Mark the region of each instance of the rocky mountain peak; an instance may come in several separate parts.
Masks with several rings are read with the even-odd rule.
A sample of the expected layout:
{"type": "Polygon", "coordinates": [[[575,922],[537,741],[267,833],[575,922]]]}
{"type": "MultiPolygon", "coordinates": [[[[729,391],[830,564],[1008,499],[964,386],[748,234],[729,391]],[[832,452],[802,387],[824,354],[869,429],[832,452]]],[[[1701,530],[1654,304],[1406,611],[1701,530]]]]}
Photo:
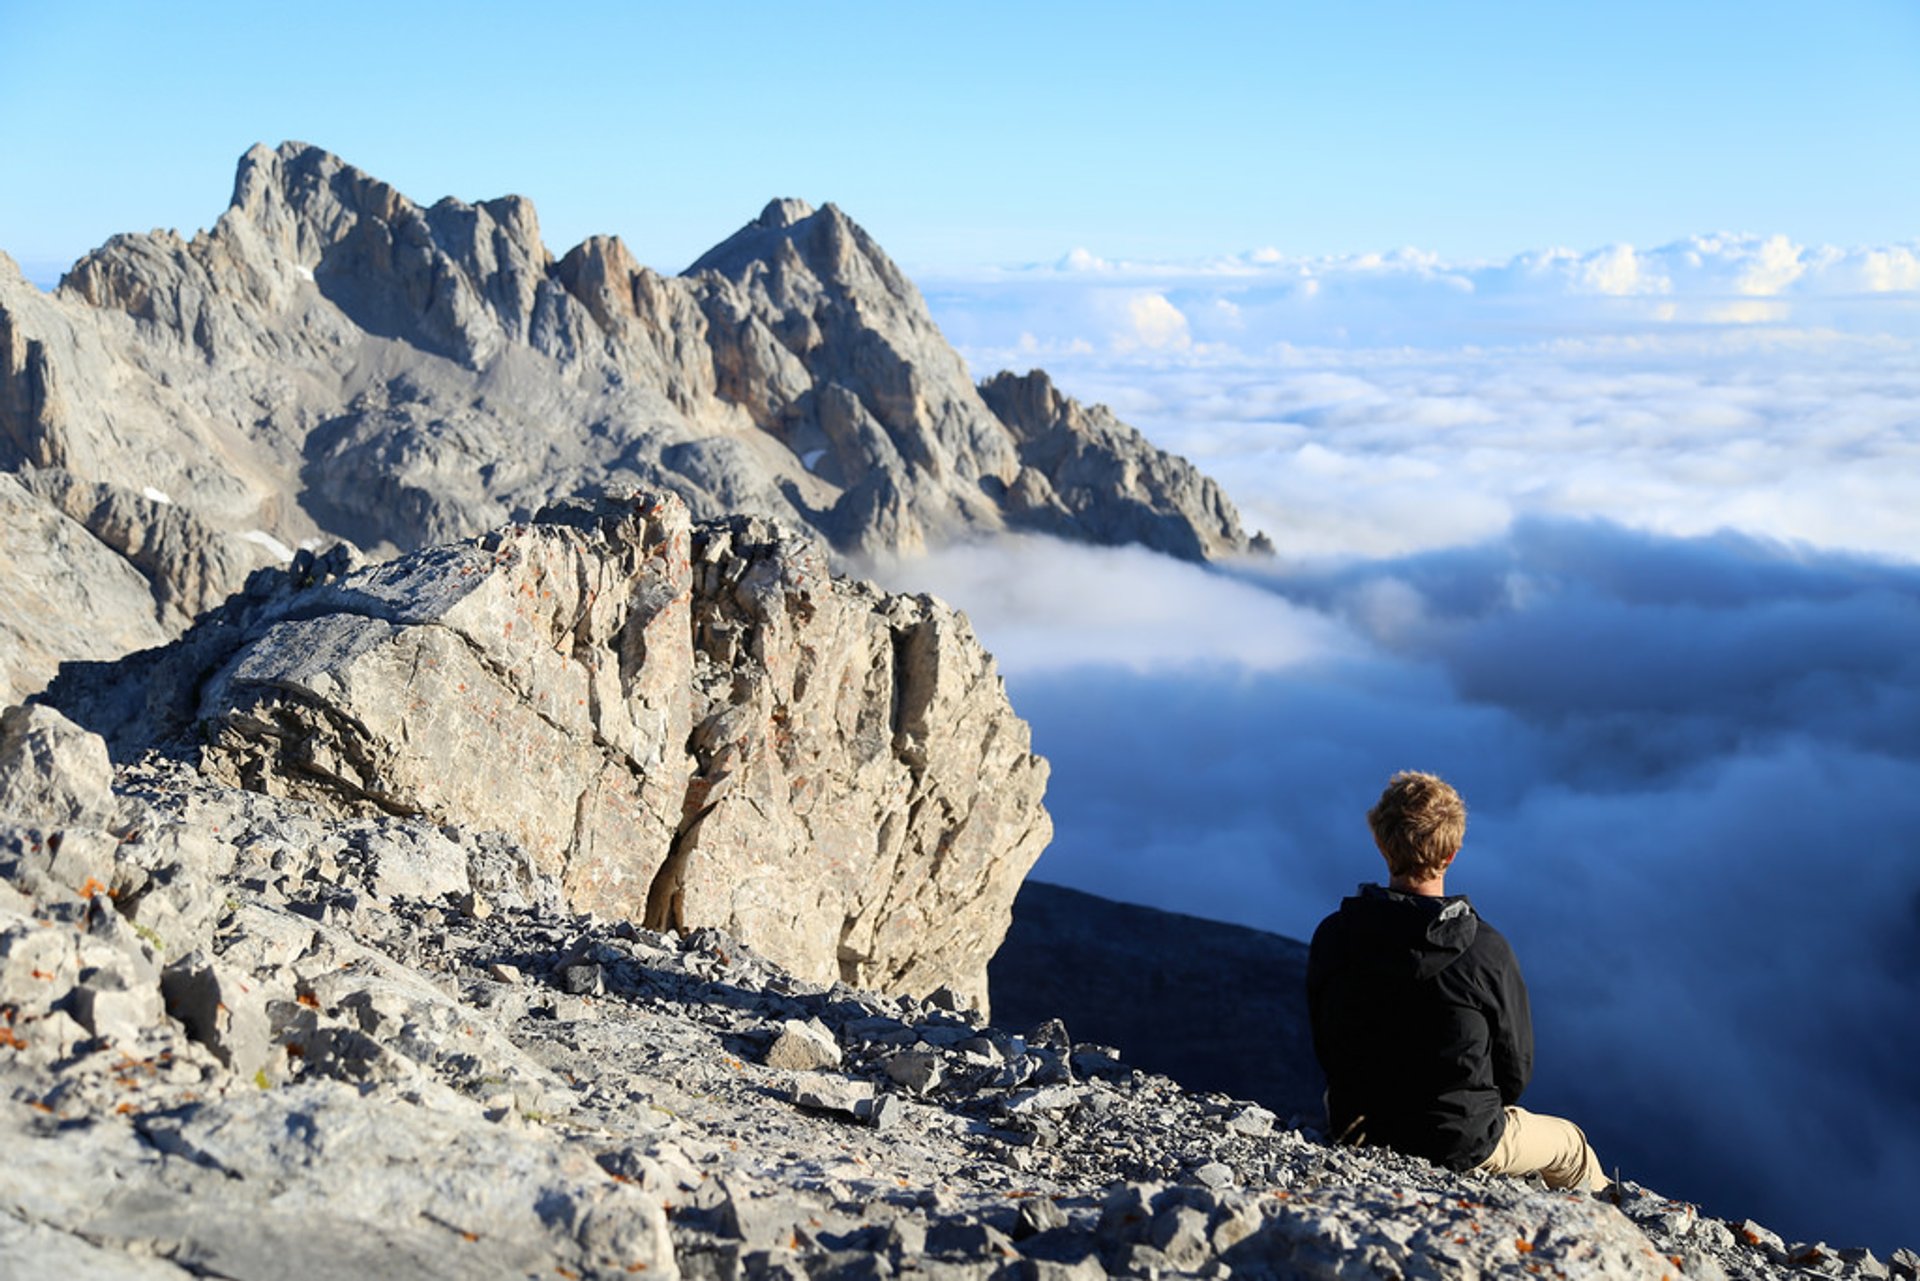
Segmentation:
{"type": "MultiPolygon", "coordinates": [[[[344,539],[380,555],[471,535],[571,494],[638,487],[675,493],[701,518],[746,512],[814,530],[841,557],[907,553],[1012,528],[1150,546],[1197,559],[1251,549],[1219,489],[1109,416],[1027,406],[1011,419],[978,389],[911,282],[862,228],[835,206],[779,199],[677,278],[650,271],[616,237],[592,237],[555,261],[542,242],[534,206],[523,197],[421,204],[322,148],[293,141],[241,157],[228,210],[191,241],[169,232],[117,236],[78,262],[52,297],[0,271],[0,466],[64,472],[23,486],[29,497],[113,548],[154,585],[155,613],[168,628],[238,586],[260,551],[344,539]],[[205,537],[232,544],[217,556],[203,555],[205,537]]],[[[16,685],[31,692],[52,672],[38,646],[21,646],[16,685]]]]}
{"type": "Polygon", "coordinates": [[[768,229],[777,229],[791,226],[813,215],[815,209],[807,202],[797,198],[774,198],[765,207],[754,225],[768,229]]]}

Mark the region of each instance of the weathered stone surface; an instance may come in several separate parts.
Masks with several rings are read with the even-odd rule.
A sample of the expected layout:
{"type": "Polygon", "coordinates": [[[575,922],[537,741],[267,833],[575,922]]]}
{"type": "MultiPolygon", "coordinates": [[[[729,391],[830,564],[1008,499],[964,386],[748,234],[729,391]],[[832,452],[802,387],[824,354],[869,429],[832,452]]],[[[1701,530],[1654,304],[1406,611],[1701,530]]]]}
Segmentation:
{"type": "Polygon", "coordinates": [[[63,1237],[70,1252],[83,1240],[120,1259],[159,1254],[187,1274],[241,1278],[410,1276],[469,1279],[532,1274],[619,1275],[678,1276],[666,1221],[657,1200],[612,1182],[586,1155],[468,1115],[415,1108],[397,1125],[391,1105],[337,1084],[322,1082],[266,1092],[255,1091],[169,1115],[109,1118],[86,1132],[56,1131],[15,1103],[0,1108],[9,1158],[0,1174],[0,1222],[30,1223],[63,1237]]]}
{"type": "MultiPolygon", "coordinates": [[[[173,647],[110,670],[65,676],[49,697],[112,733],[122,753],[189,731],[210,775],[343,814],[413,816],[508,834],[580,909],[681,929],[717,926],[807,978],[920,994],[951,988],[984,1007],[986,963],[1005,931],[1012,896],[1051,833],[1041,802],[1046,771],[965,619],[929,597],[903,598],[833,576],[818,547],[765,521],[737,518],[694,525],[678,499],[654,495],[555,506],[532,522],[338,576],[302,570],[259,583],[173,647]],[[193,707],[155,702],[158,687],[199,691],[193,707]]],[[[390,840],[368,876],[373,894],[465,902],[498,895],[470,881],[460,852],[430,835],[403,853],[390,840]]]]}
{"type": "MultiPolygon", "coordinates": [[[[1190,558],[1233,554],[1250,548],[1220,491],[1107,415],[1046,394],[981,396],[907,277],[838,209],[780,200],[677,278],[640,267],[617,239],[595,236],[556,261],[542,243],[532,204],[519,197],[421,206],[321,149],[293,142],[241,158],[230,205],[210,230],[186,240],[171,232],[117,236],[76,263],[53,295],[42,294],[0,257],[0,470],[29,478],[39,536],[19,540],[76,590],[66,609],[109,621],[116,636],[60,626],[58,609],[31,626],[33,647],[5,676],[19,692],[38,689],[59,659],[116,654],[151,639],[132,632],[149,619],[174,632],[267,559],[338,538],[382,553],[464,537],[579,491],[634,485],[677,492],[702,518],[744,512],[815,528],[846,553],[904,552],[1014,526],[1103,541],[1139,541],[1190,558]],[[145,585],[144,608],[110,609],[145,585]]],[[[17,597],[48,589],[48,575],[0,589],[17,597]]]]}
{"type": "Polygon", "coordinates": [[[111,788],[112,767],[106,745],[99,736],[83,730],[51,707],[18,705],[0,712],[0,817],[50,826],[97,823],[110,817],[116,807],[111,788]]]}

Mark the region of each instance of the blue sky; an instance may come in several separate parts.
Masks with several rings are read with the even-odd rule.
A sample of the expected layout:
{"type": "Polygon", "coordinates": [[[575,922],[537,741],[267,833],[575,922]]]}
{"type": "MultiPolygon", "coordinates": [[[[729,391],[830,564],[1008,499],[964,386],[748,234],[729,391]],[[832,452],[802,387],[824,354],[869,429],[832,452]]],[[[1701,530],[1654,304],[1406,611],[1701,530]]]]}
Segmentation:
{"type": "Polygon", "coordinates": [[[0,0],[0,117],[9,123],[0,168],[0,246],[40,275],[119,230],[206,226],[222,209],[237,155],[253,142],[297,138],[326,146],[420,200],[522,193],[534,198],[556,252],[595,231],[621,234],[644,262],[675,271],[779,194],[840,203],[914,272],[1053,259],[1080,245],[1102,256],[1165,259],[1275,247],[1288,254],[1345,253],[1416,245],[1451,258],[1498,257],[1551,245],[1656,244],[1699,231],[1745,231],[1841,245],[1910,241],[1920,226],[1920,7],[1904,1],[1817,4],[1082,4],[562,5],[338,3],[322,9],[213,3],[173,6],[0,0]]]}

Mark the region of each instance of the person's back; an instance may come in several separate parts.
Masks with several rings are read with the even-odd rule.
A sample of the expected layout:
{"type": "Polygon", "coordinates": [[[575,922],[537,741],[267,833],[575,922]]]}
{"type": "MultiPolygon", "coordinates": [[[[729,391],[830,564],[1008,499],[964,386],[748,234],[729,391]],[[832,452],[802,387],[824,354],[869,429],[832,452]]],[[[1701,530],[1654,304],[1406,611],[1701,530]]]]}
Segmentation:
{"type": "Polygon", "coordinates": [[[1329,1133],[1342,1142],[1383,1144],[1458,1170],[1480,1168],[1502,1173],[1541,1173],[1553,1187],[1602,1187],[1606,1178],[1578,1126],[1517,1107],[1532,1071],[1533,1048],[1528,993],[1505,937],[1478,916],[1465,896],[1446,896],[1443,879],[1464,839],[1466,809],[1454,789],[1430,774],[1397,774],[1367,818],[1392,876],[1387,886],[1367,885],[1321,923],[1311,942],[1307,979],[1309,1010],[1316,1053],[1326,1076],[1329,1133]]]}

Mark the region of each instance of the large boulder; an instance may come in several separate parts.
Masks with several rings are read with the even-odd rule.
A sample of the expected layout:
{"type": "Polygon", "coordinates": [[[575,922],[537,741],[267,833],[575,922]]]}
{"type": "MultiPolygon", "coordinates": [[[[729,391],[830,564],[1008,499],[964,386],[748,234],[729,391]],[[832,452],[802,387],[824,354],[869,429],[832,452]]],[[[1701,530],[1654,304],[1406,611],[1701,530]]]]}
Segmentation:
{"type": "Polygon", "coordinates": [[[169,648],[101,669],[69,671],[49,697],[110,734],[122,755],[187,734],[207,775],[341,814],[409,816],[508,833],[562,886],[573,908],[670,928],[721,927],[806,978],[923,995],[945,986],[984,1008],[986,962],[1007,930],[1014,893],[1051,834],[1041,800],[1047,772],[965,618],[933,598],[896,596],[832,575],[820,547],[765,520],[743,517],[696,523],[673,496],[633,496],[557,505],[529,522],[332,577],[327,564],[303,557],[292,572],[260,571],[248,591],[169,648]]]}

